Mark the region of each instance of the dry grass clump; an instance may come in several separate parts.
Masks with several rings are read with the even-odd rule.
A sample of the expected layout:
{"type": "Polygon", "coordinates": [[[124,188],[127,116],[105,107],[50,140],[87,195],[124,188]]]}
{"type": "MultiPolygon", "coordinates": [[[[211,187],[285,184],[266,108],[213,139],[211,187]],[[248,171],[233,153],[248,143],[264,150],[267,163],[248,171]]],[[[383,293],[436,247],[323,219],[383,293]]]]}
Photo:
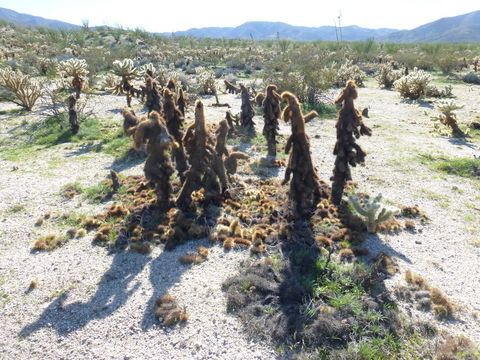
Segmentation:
{"type": "Polygon", "coordinates": [[[29,283],[28,289],[27,287],[27,292],[30,292],[37,288],[39,284],[38,280],[34,279],[29,283]]]}
{"type": "Polygon", "coordinates": [[[36,240],[33,246],[33,250],[44,251],[51,251],[61,246],[66,242],[66,238],[62,237],[57,237],[57,235],[55,234],[50,234],[43,236],[36,240]]]}
{"type": "Polygon", "coordinates": [[[468,338],[462,335],[456,336],[448,335],[445,340],[443,344],[440,345],[436,352],[435,357],[436,360],[456,360],[460,359],[469,360],[480,360],[480,351],[477,345],[476,345],[468,338]]]}
{"type": "Polygon", "coordinates": [[[161,319],[163,326],[170,326],[181,322],[185,322],[189,319],[189,315],[185,309],[180,308],[175,298],[167,294],[156,299],[154,306],[154,313],[157,318],[161,319]]]}
{"type": "MultiPolygon", "coordinates": [[[[439,289],[430,287],[427,281],[422,277],[414,273],[409,270],[405,271],[405,280],[409,285],[411,289],[420,293],[425,293],[425,296],[421,297],[428,297],[432,304],[431,309],[441,318],[450,317],[455,311],[455,306],[439,289]]],[[[428,303],[428,306],[423,306],[423,308],[428,310],[430,307],[428,303]]]]}
{"type": "Polygon", "coordinates": [[[181,256],[179,258],[179,262],[185,265],[188,264],[198,264],[204,262],[208,256],[209,252],[210,251],[206,248],[202,246],[201,246],[197,248],[197,254],[192,254],[181,256]]]}

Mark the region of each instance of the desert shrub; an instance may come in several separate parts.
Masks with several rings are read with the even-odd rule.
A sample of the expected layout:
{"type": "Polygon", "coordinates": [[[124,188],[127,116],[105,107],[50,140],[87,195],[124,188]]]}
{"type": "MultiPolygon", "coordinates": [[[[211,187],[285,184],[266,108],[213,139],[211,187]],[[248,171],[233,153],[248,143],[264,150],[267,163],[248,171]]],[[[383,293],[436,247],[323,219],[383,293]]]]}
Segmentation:
{"type": "Polygon", "coordinates": [[[397,70],[394,70],[391,64],[382,64],[381,66],[380,64],[380,69],[378,75],[377,74],[377,79],[379,86],[389,89],[393,86],[394,82],[402,77],[402,72],[397,70]]]}
{"type": "Polygon", "coordinates": [[[480,76],[474,72],[470,72],[466,74],[465,74],[463,78],[463,81],[467,83],[474,84],[480,84],[480,76]]]}
{"type": "Polygon", "coordinates": [[[451,55],[446,55],[442,56],[439,56],[435,62],[439,69],[443,74],[450,74],[455,69],[459,66],[459,62],[457,58],[455,56],[451,55]]]}
{"type": "Polygon", "coordinates": [[[425,94],[427,87],[431,80],[431,76],[422,70],[415,69],[411,73],[407,75],[402,77],[394,82],[394,88],[399,92],[401,97],[410,99],[415,100],[419,98],[425,94]]]}
{"type": "Polygon", "coordinates": [[[279,71],[270,71],[266,73],[263,77],[263,83],[265,87],[269,84],[276,84],[279,90],[286,90],[290,91],[294,93],[298,96],[301,101],[305,101],[307,97],[307,87],[305,83],[304,78],[300,72],[296,71],[289,72],[286,68],[279,71]]]}
{"type": "Polygon", "coordinates": [[[0,86],[7,90],[7,96],[8,100],[12,101],[29,111],[31,111],[37,100],[42,94],[41,86],[28,75],[23,73],[18,70],[16,71],[7,68],[5,69],[0,69],[0,86]]]}

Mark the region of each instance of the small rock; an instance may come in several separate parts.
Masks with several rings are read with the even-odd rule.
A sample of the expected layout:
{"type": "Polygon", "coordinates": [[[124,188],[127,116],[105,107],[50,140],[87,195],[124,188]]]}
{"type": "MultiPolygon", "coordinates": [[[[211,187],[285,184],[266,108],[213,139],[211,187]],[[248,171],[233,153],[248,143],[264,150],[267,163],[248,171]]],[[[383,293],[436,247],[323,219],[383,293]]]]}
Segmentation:
{"type": "Polygon", "coordinates": [[[420,244],[418,245],[422,244],[422,242],[418,240],[417,241],[416,239],[415,244],[420,244]]]}

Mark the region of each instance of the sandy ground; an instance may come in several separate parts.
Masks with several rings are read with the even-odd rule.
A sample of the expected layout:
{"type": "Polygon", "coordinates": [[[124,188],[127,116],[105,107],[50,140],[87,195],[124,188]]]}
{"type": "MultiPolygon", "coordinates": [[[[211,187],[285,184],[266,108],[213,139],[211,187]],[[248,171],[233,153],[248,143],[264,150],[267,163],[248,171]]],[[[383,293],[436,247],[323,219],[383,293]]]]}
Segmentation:
{"type": "MultiPolygon", "coordinates": [[[[128,252],[108,254],[107,249],[91,245],[91,236],[71,241],[53,252],[34,254],[31,250],[34,240],[43,234],[62,231],[47,221],[42,227],[34,227],[36,219],[46,213],[59,214],[75,211],[89,215],[96,214],[111,204],[92,205],[78,199],[65,200],[58,194],[62,185],[74,182],[91,185],[103,180],[111,168],[125,174],[142,174],[142,163],[117,164],[112,157],[70,144],[65,144],[37,151],[21,161],[0,160],[0,323],[0,358],[37,359],[276,359],[280,357],[270,345],[247,338],[238,319],[226,313],[221,285],[250,254],[242,251],[227,252],[214,246],[207,262],[192,267],[179,264],[178,257],[196,249],[200,244],[210,246],[204,241],[192,241],[168,253],[156,248],[149,256],[128,252]],[[167,291],[190,313],[190,320],[183,326],[165,329],[154,318],[152,308],[154,299],[167,291]],[[26,291],[32,280],[38,280],[38,287],[30,292],[26,291]]],[[[370,118],[365,121],[375,130],[372,138],[362,138],[358,141],[368,153],[365,166],[353,170],[353,177],[359,184],[359,190],[375,195],[380,192],[391,205],[418,205],[431,220],[427,225],[417,224],[416,232],[405,231],[395,235],[370,236],[366,244],[372,252],[385,251],[396,257],[402,272],[387,282],[392,289],[403,283],[404,270],[409,269],[425,278],[431,285],[439,288],[457,304],[458,310],[454,320],[438,324],[455,333],[462,333],[480,343],[480,323],[476,317],[480,312],[479,228],[480,220],[480,181],[442,174],[419,162],[419,155],[426,154],[451,158],[479,156],[478,143],[461,142],[435,133],[430,118],[435,112],[433,104],[402,101],[396,92],[378,89],[374,83],[367,83],[367,88],[361,89],[357,107],[370,107],[370,118]]],[[[306,127],[311,137],[313,158],[322,178],[329,180],[333,167],[332,149],[335,142],[334,119],[315,119],[306,127]]],[[[453,92],[465,106],[457,116],[466,122],[478,116],[479,86],[454,85],[453,92]]],[[[125,104],[122,97],[102,96],[97,103],[97,114],[111,122],[121,122],[118,110],[125,104]]],[[[8,137],[11,130],[25,122],[38,121],[39,114],[20,115],[2,112],[0,116],[0,140],[8,137]]],[[[240,111],[240,98],[234,95],[220,95],[220,102],[230,104],[234,113],[240,111]]],[[[207,107],[207,120],[216,121],[223,119],[225,108],[207,107]]],[[[413,318],[434,318],[431,314],[420,312],[407,303],[401,306],[413,318]]],[[[15,107],[10,103],[0,103],[1,112],[15,107]]],[[[289,134],[289,125],[281,124],[281,134],[289,134]]],[[[261,129],[262,117],[256,117],[257,130],[261,129]]]]}

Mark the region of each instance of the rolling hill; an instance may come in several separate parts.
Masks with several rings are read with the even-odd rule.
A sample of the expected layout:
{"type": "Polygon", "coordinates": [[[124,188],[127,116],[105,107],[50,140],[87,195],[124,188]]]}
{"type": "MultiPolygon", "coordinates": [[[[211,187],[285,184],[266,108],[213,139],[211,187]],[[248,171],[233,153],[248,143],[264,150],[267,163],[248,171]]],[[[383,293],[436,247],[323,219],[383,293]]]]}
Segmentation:
{"type": "MultiPolygon", "coordinates": [[[[236,27],[217,27],[195,28],[184,31],[180,31],[173,33],[176,36],[208,37],[249,39],[252,37],[256,40],[268,40],[280,38],[285,39],[303,41],[314,41],[318,40],[331,41],[336,41],[336,34],[334,26],[309,27],[295,26],[280,22],[251,21],[236,27]]],[[[356,26],[347,26],[341,28],[341,36],[344,41],[358,41],[365,40],[369,38],[376,38],[390,34],[399,31],[394,29],[369,29],[356,26]]],[[[163,35],[171,35],[171,33],[166,33],[163,35]]]]}
{"type": "Polygon", "coordinates": [[[474,12],[452,17],[442,18],[433,22],[426,24],[411,30],[405,30],[392,33],[377,39],[383,41],[402,43],[409,43],[424,42],[428,43],[465,42],[480,42],[480,10],[474,12]]]}
{"type": "Polygon", "coordinates": [[[42,17],[19,13],[9,9],[4,8],[0,8],[0,19],[13,23],[20,26],[27,27],[44,27],[56,29],[71,29],[80,28],[80,26],[60,21],[42,18],[42,17]]]}
{"type": "MultiPolygon", "coordinates": [[[[343,26],[340,31],[337,27],[339,37],[345,41],[360,41],[370,39],[383,42],[410,43],[423,42],[427,43],[444,42],[480,42],[480,10],[458,16],[442,18],[410,30],[399,30],[387,28],[375,29],[364,28],[357,26],[343,26]]],[[[221,38],[232,38],[261,40],[284,39],[303,41],[337,41],[337,34],[334,26],[307,27],[290,25],[282,22],[250,21],[236,27],[216,27],[194,28],[188,30],[171,33],[162,33],[158,35],[171,36],[183,36],[221,38]]],[[[0,19],[12,22],[20,26],[33,27],[46,27],[56,29],[74,29],[80,26],[60,21],[20,13],[4,8],[0,8],[0,19]]]]}

